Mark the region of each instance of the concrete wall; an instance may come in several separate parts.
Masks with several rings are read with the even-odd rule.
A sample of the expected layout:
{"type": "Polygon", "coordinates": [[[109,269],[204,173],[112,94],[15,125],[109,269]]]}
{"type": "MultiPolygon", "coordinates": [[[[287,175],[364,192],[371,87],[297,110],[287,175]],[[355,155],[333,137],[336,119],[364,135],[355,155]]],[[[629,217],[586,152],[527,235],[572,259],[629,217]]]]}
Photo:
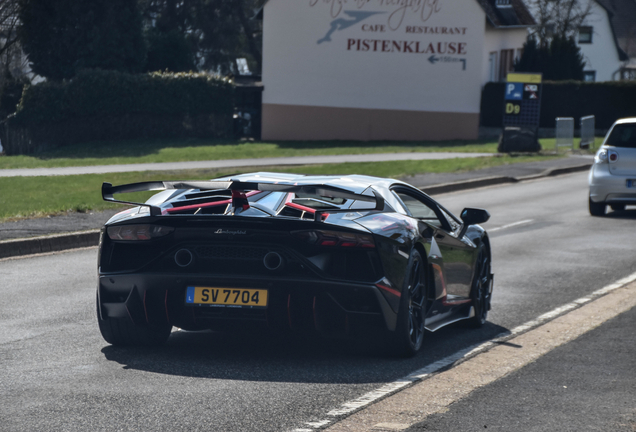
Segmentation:
{"type": "Polygon", "coordinates": [[[358,139],[362,140],[401,139],[405,140],[471,138],[477,138],[481,85],[484,79],[485,45],[485,14],[476,1],[425,0],[412,7],[399,6],[404,3],[376,0],[343,2],[335,0],[269,0],[264,11],[263,62],[263,139],[358,139]]]}

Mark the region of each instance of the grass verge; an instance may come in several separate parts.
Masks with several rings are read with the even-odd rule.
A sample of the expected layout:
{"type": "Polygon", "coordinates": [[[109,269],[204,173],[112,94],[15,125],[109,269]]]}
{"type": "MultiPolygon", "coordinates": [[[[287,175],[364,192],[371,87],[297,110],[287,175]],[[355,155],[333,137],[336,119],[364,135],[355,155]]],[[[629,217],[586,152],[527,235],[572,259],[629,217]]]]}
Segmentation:
{"type": "Polygon", "coordinates": [[[67,146],[32,155],[0,156],[0,169],[81,166],[141,163],[151,163],[254,158],[325,155],[418,152],[450,152],[495,153],[497,145],[495,141],[451,141],[429,142],[360,142],[354,141],[280,142],[276,143],[258,142],[193,140],[174,141],[147,141],[96,142],[67,146]]]}
{"type": "MultiPolygon", "coordinates": [[[[0,178],[0,221],[18,218],[43,216],[71,211],[99,211],[123,206],[103,201],[101,197],[101,183],[106,181],[116,185],[141,181],[162,180],[208,179],[234,173],[226,171],[212,170],[188,170],[168,172],[139,172],[43,177],[10,177],[0,178]]],[[[370,163],[351,163],[286,167],[262,167],[257,170],[313,174],[360,174],[394,178],[399,178],[416,174],[450,172],[462,172],[515,163],[547,160],[559,156],[500,156],[502,157],[469,158],[427,161],[397,161],[370,163]]],[[[142,202],[149,197],[152,193],[126,195],[130,201],[142,202]]]]}

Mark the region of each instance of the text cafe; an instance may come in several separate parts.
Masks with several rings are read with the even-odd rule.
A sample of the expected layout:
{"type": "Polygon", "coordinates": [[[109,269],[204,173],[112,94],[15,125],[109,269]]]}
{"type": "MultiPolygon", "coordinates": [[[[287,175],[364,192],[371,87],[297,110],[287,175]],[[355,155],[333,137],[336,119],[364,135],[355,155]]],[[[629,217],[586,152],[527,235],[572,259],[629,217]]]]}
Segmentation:
{"type": "Polygon", "coordinates": [[[535,23],[520,0],[267,0],[263,12],[263,71],[262,138],[282,140],[419,140],[474,139],[478,136],[481,89],[486,82],[504,80],[525,41],[528,27],[535,23]]]}

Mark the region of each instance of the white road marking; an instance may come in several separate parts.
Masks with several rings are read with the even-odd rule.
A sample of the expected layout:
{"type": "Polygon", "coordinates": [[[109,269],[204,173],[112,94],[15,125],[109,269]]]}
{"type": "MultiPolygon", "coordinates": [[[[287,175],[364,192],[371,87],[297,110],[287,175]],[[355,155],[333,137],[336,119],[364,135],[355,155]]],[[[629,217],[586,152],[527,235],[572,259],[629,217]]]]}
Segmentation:
{"type": "Polygon", "coordinates": [[[609,293],[623,286],[636,280],[636,272],[628,276],[567,304],[557,308],[521,325],[514,328],[508,333],[503,333],[494,337],[492,340],[463,349],[447,357],[429,365],[393,382],[385,384],[381,387],[349,402],[345,402],[339,407],[328,412],[325,419],[306,423],[304,428],[294,430],[291,432],[305,432],[320,429],[335,423],[341,419],[374,403],[429,377],[433,374],[458,362],[463,361],[487,350],[505,341],[528,331],[609,293]]]}
{"type": "Polygon", "coordinates": [[[534,221],[535,220],[529,219],[531,220],[524,220],[509,224],[502,226],[489,229],[487,229],[487,232],[492,232],[517,226],[521,225],[528,224],[534,221]]]}

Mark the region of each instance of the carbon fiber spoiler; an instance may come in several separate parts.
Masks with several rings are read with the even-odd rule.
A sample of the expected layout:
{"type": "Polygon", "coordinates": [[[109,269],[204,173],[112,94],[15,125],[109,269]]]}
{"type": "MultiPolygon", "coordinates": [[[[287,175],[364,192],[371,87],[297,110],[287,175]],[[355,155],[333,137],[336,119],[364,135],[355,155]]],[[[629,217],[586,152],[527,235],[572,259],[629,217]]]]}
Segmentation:
{"type": "MultiPolygon", "coordinates": [[[[102,185],[102,198],[106,201],[132,205],[149,207],[151,215],[156,216],[161,215],[161,208],[149,204],[118,200],[113,197],[117,194],[150,191],[174,190],[183,189],[215,190],[227,190],[232,191],[232,208],[242,207],[246,201],[244,193],[248,191],[267,191],[297,193],[301,193],[338,198],[371,202],[375,203],[375,208],[367,210],[384,210],[385,200],[374,190],[373,196],[355,193],[348,190],[332,186],[317,184],[303,184],[303,185],[267,182],[216,181],[150,181],[114,186],[106,181],[102,185]]],[[[349,209],[316,211],[315,218],[319,221],[321,213],[330,213],[351,212],[350,208],[349,209]]]]}

